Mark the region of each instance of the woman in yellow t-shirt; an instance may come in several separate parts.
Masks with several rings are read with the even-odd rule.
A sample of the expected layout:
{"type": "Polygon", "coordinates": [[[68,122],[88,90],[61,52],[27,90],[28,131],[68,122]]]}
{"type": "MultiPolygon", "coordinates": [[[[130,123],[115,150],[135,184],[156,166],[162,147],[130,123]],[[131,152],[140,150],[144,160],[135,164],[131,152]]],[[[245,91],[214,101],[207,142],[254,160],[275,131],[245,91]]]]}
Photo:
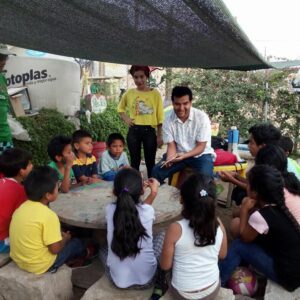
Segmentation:
{"type": "Polygon", "coordinates": [[[131,161],[131,166],[137,170],[139,169],[141,158],[141,148],[143,144],[144,153],[148,176],[150,179],[152,169],[155,164],[155,158],[157,146],[161,146],[163,142],[162,139],[162,126],[164,114],[162,100],[159,92],[155,89],[150,88],[147,82],[150,75],[150,68],[147,66],[132,65],[130,69],[130,73],[135,81],[136,88],[128,90],[122,97],[118,107],[118,111],[122,119],[129,127],[127,138],[127,142],[131,161]],[[129,115],[126,114],[127,110],[129,115]]]}

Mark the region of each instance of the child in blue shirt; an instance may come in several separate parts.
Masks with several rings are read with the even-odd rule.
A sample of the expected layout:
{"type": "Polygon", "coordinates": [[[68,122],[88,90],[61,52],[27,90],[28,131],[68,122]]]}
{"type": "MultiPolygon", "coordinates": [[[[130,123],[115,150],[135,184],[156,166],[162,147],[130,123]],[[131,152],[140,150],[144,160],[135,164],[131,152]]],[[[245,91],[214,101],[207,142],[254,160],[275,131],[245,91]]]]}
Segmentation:
{"type": "Polygon", "coordinates": [[[285,151],[287,158],[288,165],[287,167],[287,171],[295,174],[299,181],[300,179],[300,166],[296,161],[289,157],[293,150],[294,144],[291,138],[287,136],[282,136],[280,140],[279,141],[279,147],[280,147],[285,151]]]}
{"type": "Polygon", "coordinates": [[[125,167],[129,167],[130,165],[126,154],[124,151],[125,142],[124,138],[121,134],[117,133],[112,133],[114,134],[110,134],[107,140],[107,144],[108,150],[104,151],[101,158],[99,165],[99,170],[103,180],[109,181],[113,181],[116,175],[119,170],[125,167]]]}

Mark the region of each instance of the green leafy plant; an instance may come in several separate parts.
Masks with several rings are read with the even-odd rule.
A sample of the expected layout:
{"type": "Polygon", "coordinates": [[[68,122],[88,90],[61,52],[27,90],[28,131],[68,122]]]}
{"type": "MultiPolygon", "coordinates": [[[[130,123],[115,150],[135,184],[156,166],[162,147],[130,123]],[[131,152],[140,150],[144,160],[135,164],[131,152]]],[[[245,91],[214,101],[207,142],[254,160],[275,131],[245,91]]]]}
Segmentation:
{"type": "Polygon", "coordinates": [[[18,147],[26,150],[32,154],[33,158],[33,165],[44,165],[49,162],[49,158],[47,152],[47,146],[51,138],[58,135],[62,135],[71,136],[75,130],[75,126],[69,121],[65,118],[63,114],[55,110],[51,109],[41,109],[38,115],[29,117],[19,117],[18,120],[28,132],[31,138],[31,142],[26,142],[22,141],[14,140],[15,147],[18,147]]]}
{"type": "Polygon", "coordinates": [[[127,134],[128,128],[120,118],[117,109],[117,103],[113,102],[108,102],[107,109],[102,113],[98,114],[92,113],[91,116],[91,123],[89,124],[85,115],[80,115],[81,128],[86,130],[92,134],[93,140],[98,141],[106,141],[109,134],[117,132],[121,134],[125,137],[127,134]]]}
{"type": "Polygon", "coordinates": [[[248,134],[248,130],[253,124],[264,122],[263,108],[267,102],[269,107],[268,116],[268,120],[281,129],[283,134],[287,134],[294,140],[295,144],[294,152],[296,152],[300,142],[300,116],[299,112],[300,104],[300,95],[291,93],[288,84],[288,77],[292,71],[288,70],[281,71],[275,70],[251,72],[243,72],[220,70],[186,69],[175,69],[167,75],[167,81],[170,81],[169,88],[178,85],[184,85],[188,86],[192,89],[194,97],[193,106],[200,108],[208,113],[211,120],[220,124],[220,135],[226,136],[229,128],[234,125],[238,128],[242,137],[247,138],[248,134]],[[268,91],[265,87],[268,81],[268,91]]]}
{"type": "Polygon", "coordinates": [[[292,137],[294,141],[294,152],[296,153],[298,147],[300,143],[300,94],[290,93],[286,90],[278,90],[276,97],[270,101],[270,107],[272,114],[272,118],[279,124],[283,134],[292,137]]]}
{"type": "Polygon", "coordinates": [[[194,69],[184,69],[180,72],[174,72],[171,76],[172,86],[179,85],[184,85],[188,86],[192,89],[194,97],[193,106],[200,108],[209,114],[211,120],[220,124],[220,134],[226,137],[228,129],[232,126],[237,126],[242,136],[247,137],[247,131],[250,126],[260,121],[262,113],[262,100],[264,93],[263,86],[259,84],[257,78],[249,79],[246,72],[212,70],[194,69]]]}
{"type": "MultiPolygon", "coordinates": [[[[75,129],[75,125],[66,119],[63,114],[53,109],[41,109],[38,115],[30,117],[19,117],[18,120],[28,132],[31,138],[30,142],[14,140],[15,147],[18,147],[26,150],[33,155],[33,161],[34,165],[45,165],[50,161],[47,152],[47,146],[49,142],[54,136],[61,135],[71,136],[75,129]]],[[[87,123],[87,119],[84,114],[80,116],[81,128],[90,132],[94,141],[106,141],[108,135],[114,132],[119,132],[125,137],[127,134],[127,128],[120,118],[117,112],[117,104],[113,102],[109,102],[108,106],[105,112],[101,114],[91,114],[91,124],[87,123]]]]}

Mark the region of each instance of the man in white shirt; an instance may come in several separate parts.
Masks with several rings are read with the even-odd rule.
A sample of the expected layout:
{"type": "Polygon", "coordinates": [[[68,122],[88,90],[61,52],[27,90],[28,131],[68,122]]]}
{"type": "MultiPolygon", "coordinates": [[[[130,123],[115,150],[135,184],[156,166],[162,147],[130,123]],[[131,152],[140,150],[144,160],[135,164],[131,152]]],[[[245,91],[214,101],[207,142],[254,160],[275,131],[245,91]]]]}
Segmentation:
{"type": "Polygon", "coordinates": [[[187,87],[177,86],[173,88],[172,97],[173,111],[163,124],[163,139],[167,146],[167,152],[159,163],[152,169],[152,177],[156,178],[162,184],[165,178],[169,177],[173,174],[187,167],[194,169],[200,173],[209,176],[213,176],[213,168],[214,152],[211,146],[211,125],[207,114],[200,110],[192,107],[192,91],[187,87]]]}

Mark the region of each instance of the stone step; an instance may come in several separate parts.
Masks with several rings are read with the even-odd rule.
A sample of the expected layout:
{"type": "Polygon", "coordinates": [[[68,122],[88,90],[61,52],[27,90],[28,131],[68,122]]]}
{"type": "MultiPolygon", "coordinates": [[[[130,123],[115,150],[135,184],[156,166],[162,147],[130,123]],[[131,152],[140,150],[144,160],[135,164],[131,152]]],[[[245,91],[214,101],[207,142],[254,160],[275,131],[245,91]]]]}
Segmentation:
{"type": "Polygon", "coordinates": [[[14,261],[0,268],[0,299],[13,300],[19,299],[26,300],[69,300],[73,296],[71,278],[71,269],[66,266],[62,266],[56,273],[47,273],[40,275],[29,273],[18,268],[14,261]]]}
{"type": "Polygon", "coordinates": [[[289,292],[279,285],[274,282],[270,280],[268,280],[265,293],[264,300],[300,300],[300,288],[299,288],[292,292],[289,292]]]}
{"type": "MultiPolygon", "coordinates": [[[[105,300],[109,299],[120,300],[145,300],[149,299],[153,291],[153,287],[145,290],[133,290],[119,289],[114,286],[109,280],[106,275],[103,275],[101,279],[100,279],[92,286],[87,290],[81,300],[105,300]]],[[[221,288],[217,297],[216,300],[234,300],[235,298],[232,290],[228,289],[221,288]]],[[[172,293],[168,291],[160,300],[177,300],[172,293]]]]}
{"type": "MultiPolygon", "coordinates": [[[[215,300],[234,300],[235,298],[235,297],[232,290],[230,289],[220,288],[219,292],[215,300]]],[[[179,300],[183,298],[177,298],[176,295],[173,294],[172,291],[168,290],[166,294],[162,297],[161,296],[160,300],[179,300]]]]}
{"type": "Polygon", "coordinates": [[[11,261],[11,259],[9,255],[9,253],[0,253],[0,268],[2,267],[11,261]]]}
{"type": "Polygon", "coordinates": [[[119,289],[114,286],[109,280],[106,275],[103,275],[101,279],[100,279],[86,291],[84,295],[80,300],[106,300],[110,299],[117,300],[145,300],[149,299],[153,291],[153,287],[145,290],[133,290],[119,289]]]}

